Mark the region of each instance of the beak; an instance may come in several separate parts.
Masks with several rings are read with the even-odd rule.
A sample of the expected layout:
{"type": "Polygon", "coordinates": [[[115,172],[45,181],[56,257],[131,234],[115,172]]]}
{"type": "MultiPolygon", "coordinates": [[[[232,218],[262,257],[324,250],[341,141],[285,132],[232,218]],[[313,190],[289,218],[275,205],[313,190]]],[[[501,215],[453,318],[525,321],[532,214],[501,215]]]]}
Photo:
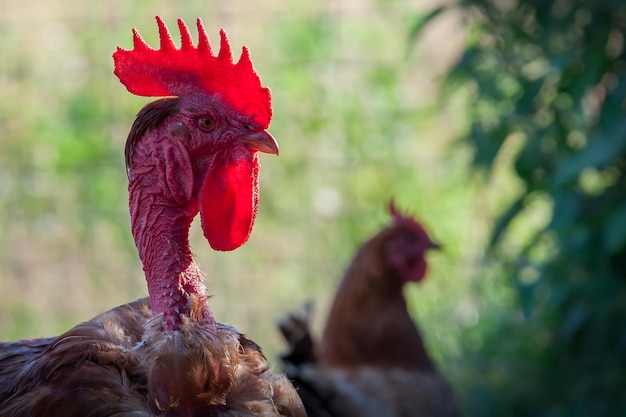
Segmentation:
{"type": "Polygon", "coordinates": [[[442,248],[443,247],[439,244],[432,241],[430,241],[428,248],[430,250],[441,250],[442,248]]]}
{"type": "Polygon", "coordinates": [[[251,150],[270,154],[279,155],[279,147],[277,141],[268,131],[264,130],[263,131],[242,136],[238,140],[240,141],[251,150]]]}

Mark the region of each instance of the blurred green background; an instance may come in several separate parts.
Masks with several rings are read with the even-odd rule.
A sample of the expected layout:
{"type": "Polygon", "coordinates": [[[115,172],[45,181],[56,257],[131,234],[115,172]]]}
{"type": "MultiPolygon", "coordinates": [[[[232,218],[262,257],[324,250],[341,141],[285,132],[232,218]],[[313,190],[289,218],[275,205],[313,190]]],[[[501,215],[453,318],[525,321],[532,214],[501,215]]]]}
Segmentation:
{"type": "Polygon", "coordinates": [[[621,1],[464,1],[441,8],[441,2],[408,0],[268,1],[68,1],[0,0],[0,286],[0,340],[57,334],[112,307],[146,295],[141,267],[130,235],[123,148],[133,117],[149,99],[131,96],[113,75],[111,55],[117,46],[132,47],[131,28],[135,26],[150,45],[157,46],[156,14],[161,15],[174,33],[178,16],[190,25],[200,15],[211,39],[217,39],[219,28],[227,30],[235,51],[247,44],[264,84],[272,89],[275,116],[270,129],[281,145],[281,157],[262,156],[260,212],[250,242],[233,253],[213,253],[194,223],[191,243],[207,278],[217,319],[234,325],[262,345],[273,363],[283,347],[274,320],[311,298],[316,303],[315,330],[319,330],[337,282],[358,245],[387,223],[386,205],[390,197],[419,218],[445,251],[432,254],[426,282],[407,289],[410,307],[437,362],[456,387],[467,415],[626,415],[624,402],[626,343],[626,216],[624,171],[626,142],[624,37],[626,17],[621,1]]]}

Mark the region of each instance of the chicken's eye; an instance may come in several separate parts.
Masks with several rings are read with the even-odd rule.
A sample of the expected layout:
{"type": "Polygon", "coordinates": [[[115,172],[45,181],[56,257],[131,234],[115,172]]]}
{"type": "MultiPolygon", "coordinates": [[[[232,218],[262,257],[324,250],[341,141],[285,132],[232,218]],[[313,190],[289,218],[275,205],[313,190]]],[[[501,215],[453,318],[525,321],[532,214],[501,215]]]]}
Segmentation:
{"type": "Polygon", "coordinates": [[[214,122],[209,118],[200,118],[197,120],[197,124],[200,129],[204,131],[210,131],[213,127],[214,126],[214,122]]]}

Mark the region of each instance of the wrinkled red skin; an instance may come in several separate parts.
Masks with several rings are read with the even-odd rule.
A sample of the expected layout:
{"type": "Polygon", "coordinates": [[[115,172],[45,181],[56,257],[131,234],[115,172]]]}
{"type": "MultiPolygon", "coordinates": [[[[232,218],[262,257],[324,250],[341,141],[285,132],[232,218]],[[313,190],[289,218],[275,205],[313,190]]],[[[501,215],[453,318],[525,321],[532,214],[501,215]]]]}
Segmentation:
{"type": "MultiPolygon", "coordinates": [[[[189,227],[196,214],[200,213],[204,233],[212,247],[218,250],[232,250],[245,243],[252,229],[258,205],[258,158],[255,151],[240,139],[264,130],[220,101],[220,96],[199,94],[175,99],[178,103],[175,112],[166,115],[131,146],[132,155],[129,165],[129,187],[132,230],[147,279],[153,314],[163,314],[166,328],[178,329],[181,314],[189,314],[190,296],[209,297],[203,282],[204,277],[193,260],[188,238],[189,227]],[[201,129],[198,120],[211,119],[211,127],[201,129]]],[[[215,327],[215,321],[206,302],[206,307],[200,316],[206,321],[207,326],[215,327]]]]}

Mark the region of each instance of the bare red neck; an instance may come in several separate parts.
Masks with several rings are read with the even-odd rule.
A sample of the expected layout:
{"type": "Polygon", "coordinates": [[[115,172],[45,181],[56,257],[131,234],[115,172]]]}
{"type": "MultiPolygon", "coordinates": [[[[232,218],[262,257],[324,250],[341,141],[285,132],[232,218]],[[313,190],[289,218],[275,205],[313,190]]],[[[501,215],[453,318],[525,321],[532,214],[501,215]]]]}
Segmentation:
{"type": "Polygon", "coordinates": [[[216,323],[208,304],[208,295],[204,282],[204,277],[192,256],[188,236],[190,225],[198,211],[197,201],[193,200],[183,207],[165,196],[161,187],[156,169],[135,164],[129,174],[129,201],[132,231],[146,277],[153,316],[163,314],[163,320],[166,330],[177,330],[181,323],[181,315],[190,315],[194,304],[194,317],[202,322],[206,327],[216,329],[216,323]]]}

